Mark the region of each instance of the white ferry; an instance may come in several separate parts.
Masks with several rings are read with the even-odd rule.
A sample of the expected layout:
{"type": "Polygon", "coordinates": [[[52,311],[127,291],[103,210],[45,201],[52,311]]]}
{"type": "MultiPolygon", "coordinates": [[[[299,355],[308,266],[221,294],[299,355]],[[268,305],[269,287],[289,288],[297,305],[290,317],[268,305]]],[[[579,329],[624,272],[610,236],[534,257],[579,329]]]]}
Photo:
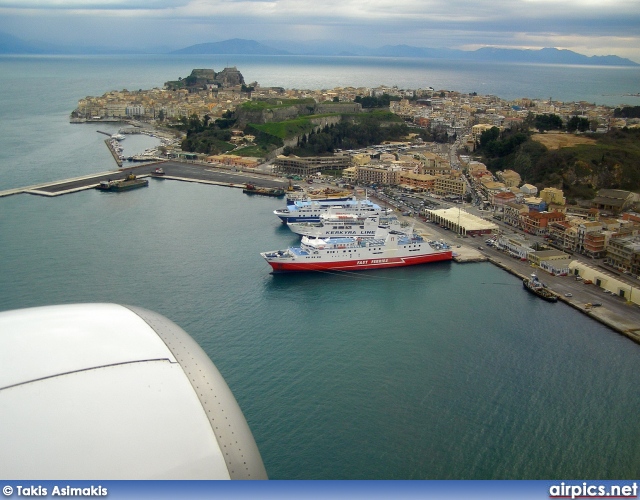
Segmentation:
{"type": "Polygon", "coordinates": [[[319,238],[345,236],[367,238],[371,238],[375,236],[378,229],[383,228],[400,232],[405,232],[411,228],[409,224],[400,222],[396,216],[390,215],[360,216],[353,214],[349,214],[335,213],[332,209],[326,213],[321,215],[319,222],[294,222],[288,223],[288,227],[295,233],[312,238],[319,238]]]}
{"type": "Polygon", "coordinates": [[[291,222],[300,222],[319,221],[321,214],[326,213],[330,208],[345,214],[355,214],[363,216],[367,215],[380,215],[384,209],[367,199],[359,200],[352,198],[352,199],[340,201],[296,201],[292,204],[288,204],[286,208],[274,210],[274,214],[280,218],[283,224],[291,222]]]}
{"type": "Polygon", "coordinates": [[[264,252],[260,254],[270,265],[274,273],[335,270],[346,271],[353,271],[406,266],[438,261],[452,260],[452,248],[443,241],[428,241],[418,234],[406,234],[380,229],[374,238],[346,237],[320,238],[311,238],[304,236],[299,247],[293,247],[283,250],[264,252]]]}

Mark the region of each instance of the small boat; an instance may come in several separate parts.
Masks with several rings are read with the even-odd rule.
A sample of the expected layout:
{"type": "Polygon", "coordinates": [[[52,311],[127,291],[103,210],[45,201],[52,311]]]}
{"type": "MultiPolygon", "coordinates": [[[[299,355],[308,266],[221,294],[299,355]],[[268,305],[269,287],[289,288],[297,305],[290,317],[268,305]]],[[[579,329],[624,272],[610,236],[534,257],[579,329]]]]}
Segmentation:
{"type": "Polygon", "coordinates": [[[523,279],[523,287],[528,291],[549,302],[557,302],[558,299],[556,295],[547,288],[543,283],[539,281],[535,273],[529,278],[523,279]]]}
{"type": "Polygon", "coordinates": [[[148,179],[139,179],[133,174],[129,174],[125,179],[101,181],[96,188],[98,190],[110,192],[119,192],[148,186],[148,179]]]}
{"type": "Polygon", "coordinates": [[[152,170],[151,175],[155,177],[158,176],[164,176],[165,174],[164,170],[160,167],[158,167],[153,171],[152,170]]]}
{"type": "Polygon", "coordinates": [[[256,194],[265,196],[280,197],[285,195],[284,189],[280,188],[275,188],[259,187],[252,184],[245,184],[245,188],[243,189],[243,193],[248,194],[256,194]]]}

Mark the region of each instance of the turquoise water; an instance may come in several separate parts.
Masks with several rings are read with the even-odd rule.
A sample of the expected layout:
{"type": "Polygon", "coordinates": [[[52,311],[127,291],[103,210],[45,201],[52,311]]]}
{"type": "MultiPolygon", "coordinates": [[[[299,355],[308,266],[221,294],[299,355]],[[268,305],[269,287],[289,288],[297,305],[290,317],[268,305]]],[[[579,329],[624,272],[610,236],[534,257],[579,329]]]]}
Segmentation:
{"type": "MultiPolygon", "coordinates": [[[[226,378],[250,424],[271,479],[474,478],[636,478],[640,470],[640,429],[636,423],[639,412],[640,350],[637,345],[562,304],[548,304],[524,292],[518,279],[491,265],[445,263],[361,273],[330,273],[274,276],[258,252],[292,245],[297,239],[271,213],[282,201],[243,195],[241,190],[152,179],[148,188],[122,193],[87,191],[52,199],[23,195],[0,199],[0,310],[59,303],[103,301],[138,305],[160,312],[184,328],[199,342],[226,378]]],[[[94,125],[68,125],[67,116],[79,97],[96,92],[94,87],[119,88],[117,74],[102,82],[82,64],[58,82],[63,103],[35,83],[32,99],[44,101],[41,114],[20,108],[1,92],[0,105],[14,117],[2,122],[0,180],[19,184],[114,168],[112,159],[94,125]]],[[[0,72],[3,87],[11,72],[0,72]]],[[[141,80],[161,72],[152,68],[141,80]]]]}

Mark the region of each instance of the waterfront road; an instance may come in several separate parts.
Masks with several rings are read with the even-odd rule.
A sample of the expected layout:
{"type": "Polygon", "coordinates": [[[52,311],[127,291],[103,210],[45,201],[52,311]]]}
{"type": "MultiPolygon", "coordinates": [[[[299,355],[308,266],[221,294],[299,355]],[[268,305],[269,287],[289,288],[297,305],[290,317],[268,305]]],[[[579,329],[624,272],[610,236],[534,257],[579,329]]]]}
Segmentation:
{"type": "MultiPolygon", "coordinates": [[[[441,228],[436,224],[421,221],[415,225],[420,226],[425,232],[438,239],[442,238],[454,247],[454,251],[461,250],[466,254],[471,256],[470,261],[474,261],[473,254],[485,258],[494,264],[519,277],[528,277],[533,273],[554,292],[558,295],[559,300],[592,317],[636,342],[640,344],[640,306],[630,303],[625,299],[616,295],[605,293],[603,289],[593,284],[585,284],[580,280],[576,280],[574,276],[554,276],[526,261],[511,257],[509,254],[487,245],[484,238],[461,238],[457,235],[441,228]],[[455,248],[461,244],[461,249],[455,248]]],[[[512,285],[506,283],[502,286],[513,286],[520,293],[527,293],[519,282],[512,285]]],[[[489,286],[494,284],[477,283],[477,286],[489,286]]],[[[606,274],[605,270],[599,268],[599,272],[606,274]]]]}

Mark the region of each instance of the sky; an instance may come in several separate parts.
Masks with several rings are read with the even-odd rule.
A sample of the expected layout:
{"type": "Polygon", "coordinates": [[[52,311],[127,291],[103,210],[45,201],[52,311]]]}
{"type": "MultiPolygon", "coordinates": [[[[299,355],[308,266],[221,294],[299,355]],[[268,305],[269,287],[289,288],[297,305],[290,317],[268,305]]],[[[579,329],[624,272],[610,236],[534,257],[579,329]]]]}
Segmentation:
{"type": "Polygon", "coordinates": [[[190,45],[239,38],[261,41],[280,40],[305,42],[324,41],[373,47],[405,44],[418,47],[450,48],[473,50],[481,47],[524,48],[534,49],[548,47],[567,49],[586,55],[618,55],[640,63],[640,0],[312,0],[0,0],[0,31],[31,41],[40,41],[69,45],[107,46],[113,48],[149,48],[161,46],[170,49],[184,48],[190,45]]]}

